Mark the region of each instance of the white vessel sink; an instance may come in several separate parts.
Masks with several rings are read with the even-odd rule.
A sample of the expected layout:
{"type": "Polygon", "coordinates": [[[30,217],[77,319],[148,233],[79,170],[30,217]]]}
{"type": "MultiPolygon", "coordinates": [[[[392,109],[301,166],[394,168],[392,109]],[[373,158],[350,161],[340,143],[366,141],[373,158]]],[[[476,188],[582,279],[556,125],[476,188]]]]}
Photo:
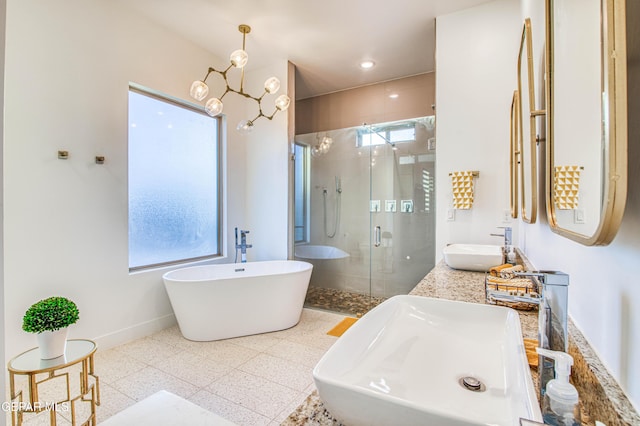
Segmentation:
{"type": "Polygon", "coordinates": [[[542,421],[524,348],[518,314],[510,308],[412,296],[395,296],[376,307],[354,324],[326,353],[312,372],[320,397],[331,414],[346,425],[471,425],[513,426],[519,424],[519,418],[542,421]],[[466,376],[481,381],[483,388],[479,391],[468,390],[460,382],[466,376]]]}
{"type": "Polygon", "coordinates": [[[502,246],[492,245],[470,244],[452,244],[447,246],[443,250],[443,255],[446,263],[450,268],[472,271],[488,271],[491,267],[503,264],[503,251],[502,246]]]}

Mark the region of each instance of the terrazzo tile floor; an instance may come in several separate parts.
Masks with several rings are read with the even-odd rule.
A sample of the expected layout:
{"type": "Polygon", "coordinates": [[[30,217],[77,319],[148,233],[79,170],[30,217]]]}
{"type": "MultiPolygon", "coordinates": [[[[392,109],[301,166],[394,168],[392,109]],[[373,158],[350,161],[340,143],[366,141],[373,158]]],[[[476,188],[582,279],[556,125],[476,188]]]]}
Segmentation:
{"type": "MultiPolygon", "coordinates": [[[[304,308],[299,325],[283,331],[211,342],[195,342],[184,339],[176,325],[147,337],[106,350],[98,349],[95,356],[95,373],[99,376],[101,405],[97,409],[98,423],[162,389],[194,403],[238,425],[280,425],[315,389],[312,376],[312,369],[326,351],[338,338],[325,334],[343,319],[344,315],[304,308]]],[[[48,416],[38,415],[26,419],[28,425],[48,424],[48,416]]],[[[68,424],[63,419],[57,424],[68,424]]]]}

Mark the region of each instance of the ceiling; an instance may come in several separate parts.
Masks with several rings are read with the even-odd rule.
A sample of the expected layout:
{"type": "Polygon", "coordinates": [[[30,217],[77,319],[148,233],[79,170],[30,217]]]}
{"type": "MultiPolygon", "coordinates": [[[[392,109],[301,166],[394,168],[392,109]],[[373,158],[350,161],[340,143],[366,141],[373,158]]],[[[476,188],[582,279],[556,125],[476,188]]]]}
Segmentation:
{"type": "MultiPolygon", "coordinates": [[[[246,50],[250,56],[247,70],[266,65],[275,58],[287,59],[296,65],[296,98],[301,99],[378,82],[434,71],[435,31],[435,17],[475,6],[492,0],[242,0],[118,0],[123,4],[213,53],[222,59],[242,46],[242,35],[237,29],[239,24],[248,24],[253,30],[247,35],[246,50]],[[364,60],[373,60],[376,66],[368,70],[360,70],[359,63],[364,60]]],[[[210,64],[217,68],[226,67],[227,63],[210,64]]]]}

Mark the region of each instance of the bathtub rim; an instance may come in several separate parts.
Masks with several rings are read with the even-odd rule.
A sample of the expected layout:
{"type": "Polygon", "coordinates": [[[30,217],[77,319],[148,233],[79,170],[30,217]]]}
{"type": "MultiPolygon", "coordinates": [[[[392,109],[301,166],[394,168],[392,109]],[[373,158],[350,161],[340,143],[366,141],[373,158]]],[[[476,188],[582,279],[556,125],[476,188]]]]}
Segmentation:
{"type": "Polygon", "coordinates": [[[222,263],[186,266],[182,268],[176,268],[166,272],[162,276],[164,283],[187,283],[208,282],[213,280],[232,279],[236,279],[252,277],[279,275],[285,275],[303,272],[313,268],[313,264],[306,261],[292,259],[294,260],[270,260],[241,263],[222,263]],[[304,266],[297,269],[274,269],[265,274],[263,273],[249,273],[237,276],[230,276],[220,277],[212,276],[193,278],[174,278],[169,275],[173,274],[184,273],[184,270],[226,269],[225,270],[246,268],[253,264],[258,264],[262,265],[269,264],[275,264],[277,263],[295,263],[304,266]]]}

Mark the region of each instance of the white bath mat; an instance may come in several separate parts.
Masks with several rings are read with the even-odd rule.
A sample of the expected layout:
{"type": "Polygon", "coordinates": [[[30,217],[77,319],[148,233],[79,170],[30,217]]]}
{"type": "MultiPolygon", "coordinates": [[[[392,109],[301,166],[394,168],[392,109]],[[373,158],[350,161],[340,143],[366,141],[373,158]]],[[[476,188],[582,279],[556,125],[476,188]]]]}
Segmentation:
{"type": "Polygon", "coordinates": [[[99,424],[109,426],[136,426],[143,425],[166,426],[190,426],[194,425],[205,426],[236,426],[235,424],[189,401],[163,390],[152,395],[109,418],[99,424]]]}

